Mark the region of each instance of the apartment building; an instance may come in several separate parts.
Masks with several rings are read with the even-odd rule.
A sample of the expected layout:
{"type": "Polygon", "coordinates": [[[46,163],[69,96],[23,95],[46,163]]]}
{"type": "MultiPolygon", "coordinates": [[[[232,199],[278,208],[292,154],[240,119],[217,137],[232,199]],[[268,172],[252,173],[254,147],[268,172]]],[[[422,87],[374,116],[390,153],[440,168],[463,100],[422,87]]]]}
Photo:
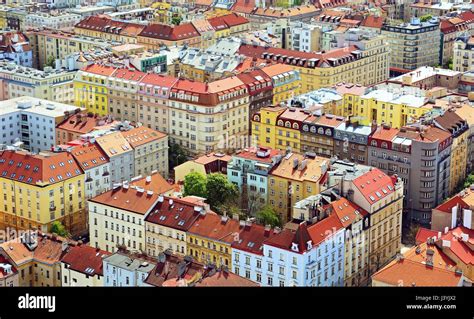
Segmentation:
{"type": "Polygon", "coordinates": [[[121,131],[121,134],[133,149],[134,155],[134,176],[144,175],[148,175],[157,170],[162,176],[168,177],[168,136],[165,134],[146,127],[140,126],[126,131],[121,131]]]}
{"type": "Polygon", "coordinates": [[[304,155],[293,153],[288,153],[282,159],[279,165],[275,167],[270,173],[268,179],[268,188],[269,194],[267,200],[269,204],[278,214],[283,224],[291,219],[291,210],[294,204],[299,201],[312,195],[318,194],[321,190],[320,184],[322,176],[325,174],[328,168],[329,162],[326,158],[316,157],[311,154],[304,155]]]}
{"type": "Polygon", "coordinates": [[[160,195],[149,189],[124,184],[93,198],[88,201],[89,221],[90,245],[112,253],[116,251],[118,247],[127,247],[128,250],[137,252],[141,251],[145,251],[145,216],[151,211],[158,201],[160,195]]]}
{"type": "Polygon", "coordinates": [[[474,67],[474,35],[469,37],[462,37],[458,38],[454,44],[453,66],[453,70],[461,72],[466,72],[472,70],[474,67]]]}
{"type": "Polygon", "coordinates": [[[5,59],[13,62],[20,66],[28,67],[32,67],[33,59],[33,52],[31,47],[29,38],[25,34],[21,32],[15,31],[17,32],[3,32],[0,35],[0,59],[5,59]]]}
{"type": "Polygon", "coordinates": [[[205,213],[199,215],[187,232],[187,254],[196,260],[201,263],[212,263],[218,267],[224,266],[232,270],[232,250],[231,246],[233,242],[237,240],[241,224],[237,221],[226,216],[220,216],[216,214],[205,213]]]}
{"type": "Polygon", "coordinates": [[[370,226],[368,258],[369,262],[368,267],[368,276],[370,276],[379,269],[393,259],[400,250],[401,246],[401,228],[403,204],[403,181],[395,175],[389,176],[379,169],[350,163],[340,162],[336,162],[332,164],[326,180],[326,185],[366,211],[369,215],[368,222],[370,226]]]}
{"type": "Polygon", "coordinates": [[[109,116],[99,116],[92,113],[80,112],[80,109],[76,108],[73,113],[68,116],[65,114],[65,119],[56,126],[56,139],[55,141],[57,145],[65,145],[73,141],[81,140],[82,136],[97,130],[103,130],[109,128],[119,123],[116,121],[112,121],[109,116]]]}
{"type": "Polygon", "coordinates": [[[382,33],[387,39],[388,45],[391,49],[390,54],[390,67],[406,70],[414,70],[423,66],[433,66],[438,65],[440,56],[441,34],[440,35],[439,21],[435,19],[426,22],[422,22],[417,18],[413,18],[410,23],[406,23],[394,26],[385,24],[382,28],[382,33]]]}
{"type": "Polygon", "coordinates": [[[228,163],[231,161],[232,157],[223,153],[209,153],[199,157],[185,162],[179,165],[174,167],[174,177],[176,182],[183,182],[188,174],[193,172],[197,172],[203,175],[214,173],[220,173],[226,175],[227,171],[228,163]]]}
{"type": "Polygon", "coordinates": [[[179,256],[184,256],[188,253],[187,246],[187,232],[198,218],[202,214],[208,213],[213,214],[209,209],[209,205],[205,204],[204,201],[190,201],[185,198],[181,199],[161,196],[157,204],[146,218],[145,223],[146,251],[149,256],[157,256],[167,250],[179,256]]]}
{"type": "Polygon", "coordinates": [[[146,283],[147,278],[156,265],[157,264],[157,260],[138,254],[129,253],[121,251],[115,253],[103,259],[104,285],[106,287],[150,287],[151,285],[146,283]]]}
{"type": "Polygon", "coordinates": [[[303,121],[301,136],[301,152],[312,152],[319,156],[326,157],[330,157],[334,155],[334,137],[335,129],[340,125],[345,123],[345,119],[339,116],[335,116],[331,114],[317,115],[319,114],[314,114],[303,121]]]}
{"type": "Polygon", "coordinates": [[[75,25],[74,30],[75,34],[95,38],[99,38],[110,41],[114,41],[122,43],[138,43],[140,33],[146,28],[145,24],[132,23],[124,21],[114,20],[107,16],[103,15],[94,16],[94,15],[85,18],[75,25]]]}
{"type": "Polygon", "coordinates": [[[37,153],[41,151],[50,149],[57,144],[55,129],[57,124],[61,122],[65,119],[67,113],[76,111],[77,107],[70,105],[54,102],[44,100],[27,96],[23,96],[3,101],[0,102],[0,126],[1,130],[0,137],[0,143],[6,145],[12,145],[20,141],[22,147],[33,152],[37,153]]]}
{"type": "Polygon", "coordinates": [[[29,13],[25,18],[24,24],[24,28],[28,29],[29,28],[39,28],[37,29],[46,28],[55,30],[66,29],[73,29],[76,24],[81,21],[82,17],[77,14],[65,12],[54,14],[43,12],[29,13]]]}
{"type": "Polygon", "coordinates": [[[162,46],[179,46],[186,45],[192,47],[200,47],[201,43],[201,35],[192,23],[184,23],[176,26],[161,24],[154,24],[144,25],[144,27],[138,34],[136,39],[137,43],[144,45],[148,49],[157,49],[162,46]]]}
{"type": "MultiPolygon", "coordinates": [[[[454,46],[457,39],[462,36],[466,35],[474,35],[474,13],[470,11],[466,11],[457,15],[456,17],[441,19],[440,24],[441,35],[442,41],[442,47],[440,61],[440,65],[447,66],[449,62],[453,57],[454,53],[454,46]]],[[[456,70],[455,68],[452,69],[456,70]]]]}
{"type": "Polygon", "coordinates": [[[374,130],[375,126],[360,125],[357,121],[352,121],[349,119],[339,125],[334,130],[334,155],[339,159],[346,160],[354,163],[363,164],[368,164],[368,150],[367,148],[369,137],[374,130]]]}
{"type": "Polygon", "coordinates": [[[290,23],[289,28],[291,32],[291,36],[288,47],[293,50],[304,52],[316,52],[321,51],[321,45],[320,47],[321,37],[323,32],[323,28],[317,25],[305,23],[298,21],[290,23]]]}
{"type": "Polygon", "coordinates": [[[448,132],[452,135],[452,142],[450,155],[451,159],[450,163],[449,195],[454,194],[456,190],[463,186],[466,175],[468,152],[468,147],[469,127],[467,121],[459,116],[455,111],[455,109],[450,109],[439,116],[438,116],[433,119],[433,123],[435,126],[448,132]]]}
{"type": "Polygon", "coordinates": [[[121,183],[124,181],[129,181],[135,176],[135,157],[133,148],[120,132],[109,132],[104,135],[96,137],[95,140],[97,144],[107,156],[110,163],[110,180],[112,184],[121,183]]]}
{"type": "Polygon", "coordinates": [[[404,190],[403,207],[409,214],[407,218],[408,222],[415,222],[427,225],[431,219],[431,209],[440,203],[449,195],[452,139],[451,133],[437,127],[430,126],[412,127],[404,127],[399,130],[382,126],[377,129],[368,141],[368,165],[375,167],[389,174],[396,175],[404,182],[404,190]]]}
{"type": "Polygon", "coordinates": [[[267,66],[262,68],[261,71],[265,73],[269,77],[272,79],[273,95],[272,105],[279,105],[282,103],[287,103],[293,97],[300,94],[302,85],[300,76],[298,71],[296,71],[290,66],[283,64],[277,64],[267,66]]]}
{"type": "Polygon", "coordinates": [[[110,255],[110,253],[93,247],[81,244],[69,248],[65,253],[61,260],[61,287],[104,287],[103,266],[103,259],[110,255]]]}
{"type": "Polygon", "coordinates": [[[267,204],[267,199],[269,194],[268,189],[268,177],[271,170],[281,161],[282,155],[282,151],[260,147],[253,148],[245,149],[233,155],[231,160],[227,166],[227,176],[228,180],[238,186],[244,200],[242,204],[244,208],[250,216],[255,216],[258,211],[267,204]]]}
{"type": "Polygon", "coordinates": [[[246,86],[241,80],[234,76],[209,83],[196,82],[187,80],[178,80],[171,89],[169,105],[169,129],[168,133],[171,141],[187,148],[191,154],[207,153],[219,150],[244,148],[248,145],[249,97],[246,86]]]}
{"type": "Polygon", "coordinates": [[[40,69],[44,68],[49,59],[54,58],[57,62],[65,59],[73,53],[108,49],[115,45],[119,44],[118,42],[78,35],[71,32],[59,30],[59,28],[52,27],[51,29],[29,30],[26,33],[30,41],[31,47],[34,53],[33,58],[33,67],[40,69]]]}
{"type": "Polygon", "coordinates": [[[0,255],[7,259],[18,273],[18,286],[23,287],[61,287],[62,283],[61,260],[70,247],[74,247],[77,243],[58,236],[44,233],[26,232],[18,239],[14,239],[0,244],[0,255]]]}
{"type": "Polygon", "coordinates": [[[28,96],[46,100],[70,104],[74,104],[74,99],[73,80],[76,72],[64,70],[54,70],[51,68],[46,68],[43,72],[32,68],[19,66],[14,63],[7,61],[0,61],[0,99],[4,100],[17,97],[28,96]]]}
{"type": "Polygon", "coordinates": [[[111,189],[112,185],[112,181],[110,177],[111,167],[110,162],[105,152],[95,143],[84,143],[84,144],[74,147],[70,152],[78,164],[84,172],[85,176],[85,199],[88,200],[111,189]]]}
{"type": "Polygon", "coordinates": [[[1,183],[1,195],[4,200],[4,204],[0,212],[1,226],[3,230],[8,227],[19,229],[39,229],[45,232],[49,231],[52,223],[56,221],[63,223],[67,231],[74,235],[81,234],[86,230],[87,218],[85,211],[85,175],[70,153],[41,153],[37,155],[22,151],[3,150],[0,156],[0,168],[2,172],[1,183]]]}
{"type": "Polygon", "coordinates": [[[384,37],[378,36],[360,43],[360,48],[356,45],[351,45],[322,53],[317,53],[301,52],[300,51],[251,45],[244,44],[240,46],[238,53],[255,58],[263,59],[269,62],[273,62],[286,64],[292,67],[294,71],[299,71],[302,84],[301,89],[301,93],[310,92],[325,87],[330,87],[340,82],[358,83],[362,85],[369,85],[385,81],[389,75],[389,56],[388,47],[384,43],[384,37]]]}

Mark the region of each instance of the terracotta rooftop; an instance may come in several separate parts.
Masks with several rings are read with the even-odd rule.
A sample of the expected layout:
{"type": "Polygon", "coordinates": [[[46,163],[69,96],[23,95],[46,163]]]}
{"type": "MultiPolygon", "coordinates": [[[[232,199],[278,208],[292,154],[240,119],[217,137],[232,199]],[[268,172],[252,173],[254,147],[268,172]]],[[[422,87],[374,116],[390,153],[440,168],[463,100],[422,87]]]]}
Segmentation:
{"type": "Polygon", "coordinates": [[[107,118],[92,114],[84,113],[79,113],[71,116],[65,119],[64,121],[57,125],[57,129],[66,130],[78,134],[85,134],[93,131],[102,124],[106,124],[110,122],[107,118]]]}
{"type": "Polygon", "coordinates": [[[0,152],[0,175],[5,178],[28,184],[34,185],[38,183],[43,184],[54,184],[83,174],[82,170],[76,162],[71,154],[67,152],[53,153],[44,153],[44,155],[33,155],[30,153],[22,151],[12,151],[6,150],[0,152]]]}
{"type": "Polygon", "coordinates": [[[131,186],[125,187],[122,186],[114,190],[110,190],[91,199],[88,201],[104,205],[109,206],[135,213],[140,215],[144,215],[150,211],[157,204],[159,193],[154,191],[150,194],[148,191],[151,189],[137,189],[134,185],[133,189],[131,186]]]}
{"type": "Polygon", "coordinates": [[[97,166],[99,166],[109,162],[107,155],[95,144],[84,144],[80,146],[74,147],[71,153],[83,170],[88,170],[97,166]]]}
{"type": "Polygon", "coordinates": [[[167,136],[166,134],[152,129],[144,126],[140,126],[126,131],[121,131],[122,135],[133,148],[135,148],[143,145],[163,138],[167,136]]]}
{"type": "Polygon", "coordinates": [[[399,130],[395,128],[388,127],[381,125],[377,127],[377,128],[372,134],[371,138],[374,139],[390,142],[396,137],[399,132],[399,130]]]}
{"type": "Polygon", "coordinates": [[[270,174],[271,176],[275,176],[298,181],[307,181],[317,183],[320,179],[323,174],[323,165],[327,164],[327,159],[322,157],[310,158],[305,158],[305,156],[300,154],[292,153],[291,156],[284,157],[278,166],[274,167],[270,174]],[[305,167],[301,167],[304,160],[306,160],[305,167]],[[295,168],[295,164],[298,166],[295,168]]]}
{"type": "Polygon", "coordinates": [[[103,275],[103,258],[107,256],[111,255],[111,253],[89,246],[85,245],[79,245],[70,248],[67,252],[62,259],[63,263],[67,264],[69,269],[82,273],[88,276],[103,275]]]}
{"type": "Polygon", "coordinates": [[[312,242],[312,246],[316,246],[332,236],[334,236],[337,231],[344,227],[344,226],[337,214],[332,214],[327,217],[308,227],[308,231],[310,235],[312,242]]]}
{"type": "Polygon", "coordinates": [[[121,132],[113,132],[96,138],[96,142],[107,155],[109,158],[115,156],[131,151],[132,151],[132,147],[122,135],[121,132]]]}
{"type": "Polygon", "coordinates": [[[261,147],[259,148],[252,147],[254,148],[250,148],[244,149],[234,155],[235,157],[242,158],[247,160],[251,160],[256,161],[263,163],[272,163],[272,161],[275,156],[281,155],[284,153],[281,151],[276,149],[264,148],[261,147]]]}
{"type": "Polygon", "coordinates": [[[214,214],[206,214],[204,215],[200,215],[188,231],[190,234],[199,236],[211,239],[229,244],[232,244],[240,230],[239,222],[228,217],[224,217],[214,214]]]}
{"type": "Polygon", "coordinates": [[[395,188],[395,184],[394,179],[383,172],[377,168],[372,168],[371,170],[353,180],[354,185],[358,188],[362,195],[367,201],[371,205],[388,196],[394,192],[395,188]]]}
{"type": "Polygon", "coordinates": [[[363,209],[354,203],[350,201],[343,197],[332,202],[323,208],[331,207],[331,214],[335,214],[339,221],[343,227],[347,227],[354,222],[359,220],[368,215],[368,212],[363,209]]]}
{"type": "Polygon", "coordinates": [[[221,161],[228,162],[233,158],[229,155],[220,153],[210,153],[206,155],[204,155],[193,160],[194,162],[199,164],[206,165],[215,161],[221,161]]]}
{"type": "Polygon", "coordinates": [[[164,194],[170,192],[174,190],[174,186],[171,184],[157,172],[154,172],[148,176],[144,176],[140,178],[136,178],[131,181],[130,185],[143,188],[146,190],[151,190],[159,194],[164,194]]]}
{"type": "Polygon", "coordinates": [[[175,26],[170,26],[162,24],[153,24],[147,25],[139,35],[139,36],[153,38],[170,41],[178,41],[192,38],[201,36],[197,30],[192,23],[185,23],[175,26]]]}
{"type": "Polygon", "coordinates": [[[273,229],[268,228],[268,229],[261,225],[250,223],[252,224],[247,224],[243,227],[242,227],[238,237],[238,241],[234,241],[232,244],[232,248],[248,252],[259,255],[263,255],[263,243],[274,235],[273,229]]]}

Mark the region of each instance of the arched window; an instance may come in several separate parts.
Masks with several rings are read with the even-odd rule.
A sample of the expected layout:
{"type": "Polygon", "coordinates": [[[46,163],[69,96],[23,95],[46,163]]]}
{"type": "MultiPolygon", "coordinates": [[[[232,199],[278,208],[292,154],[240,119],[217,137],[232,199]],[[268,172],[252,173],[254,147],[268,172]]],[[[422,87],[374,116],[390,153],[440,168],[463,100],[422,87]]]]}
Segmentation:
{"type": "Polygon", "coordinates": [[[386,142],[382,142],[381,147],[385,149],[387,149],[388,148],[388,144],[386,142]]]}
{"type": "Polygon", "coordinates": [[[279,120],[277,124],[279,126],[283,126],[284,125],[283,122],[284,124],[283,120],[279,120]]]}
{"type": "Polygon", "coordinates": [[[319,129],[318,127],[318,134],[319,134],[323,135],[324,133],[324,129],[320,127],[319,129]]]}
{"type": "Polygon", "coordinates": [[[285,127],[290,128],[291,128],[291,123],[288,121],[285,122],[285,127]]]}
{"type": "Polygon", "coordinates": [[[260,121],[260,118],[257,114],[255,117],[255,121],[260,121]]]}
{"type": "Polygon", "coordinates": [[[316,127],[314,126],[312,126],[310,130],[312,133],[316,133],[316,127]]]}
{"type": "Polygon", "coordinates": [[[376,140],[372,140],[371,143],[371,145],[376,147],[377,145],[377,141],[376,140]]]}
{"type": "Polygon", "coordinates": [[[296,123],[293,124],[293,129],[299,130],[299,125],[296,123]]]}
{"type": "Polygon", "coordinates": [[[308,125],[304,125],[303,127],[303,131],[306,131],[306,133],[309,129],[308,125]]]}
{"type": "Polygon", "coordinates": [[[331,136],[331,130],[330,129],[326,129],[325,133],[327,136],[331,136]]]}

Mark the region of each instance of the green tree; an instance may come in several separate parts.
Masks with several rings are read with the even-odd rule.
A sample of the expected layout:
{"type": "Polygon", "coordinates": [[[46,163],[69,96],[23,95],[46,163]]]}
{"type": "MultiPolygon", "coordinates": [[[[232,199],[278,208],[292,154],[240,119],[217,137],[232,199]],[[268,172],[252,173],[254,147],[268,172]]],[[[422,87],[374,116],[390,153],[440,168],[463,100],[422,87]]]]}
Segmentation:
{"type": "Polygon", "coordinates": [[[182,148],[179,144],[175,143],[170,143],[168,153],[169,151],[169,168],[171,171],[175,167],[185,162],[188,158],[188,154],[186,150],[182,148]]]}
{"type": "Polygon", "coordinates": [[[473,183],[474,185],[474,174],[470,174],[470,176],[469,174],[464,182],[464,188],[470,187],[473,183]]]}
{"type": "Polygon", "coordinates": [[[192,172],[185,176],[184,185],[184,196],[197,196],[206,198],[207,194],[206,189],[206,176],[198,172],[192,172]]]}
{"type": "Polygon", "coordinates": [[[426,22],[430,20],[431,18],[432,20],[432,16],[428,14],[429,15],[424,15],[420,17],[420,21],[422,22],[426,22]]]}
{"type": "Polygon", "coordinates": [[[448,69],[453,70],[453,59],[452,57],[448,60],[447,67],[448,69]]]}
{"type": "Polygon", "coordinates": [[[277,213],[274,211],[272,207],[267,205],[268,206],[263,207],[263,209],[258,212],[256,216],[258,223],[262,224],[263,225],[271,225],[272,227],[281,226],[281,222],[279,217],[277,213]]]}
{"type": "Polygon", "coordinates": [[[51,232],[59,236],[66,237],[70,236],[69,235],[69,232],[67,231],[65,227],[62,223],[58,221],[54,221],[51,226],[51,232]]]}
{"type": "Polygon", "coordinates": [[[49,56],[45,64],[45,66],[49,66],[50,67],[55,68],[55,60],[54,56],[49,56]]]}
{"type": "Polygon", "coordinates": [[[227,177],[225,175],[218,173],[208,174],[206,186],[207,201],[212,208],[218,212],[222,213],[222,206],[229,202],[233,201],[240,196],[239,194],[237,186],[228,181],[227,177]]]}
{"type": "Polygon", "coordinates": [[[171,23],[174,25],[179,25],[181,23],[182,19],[182,18],[178,16],[173,16],[175,17],[172,17],[171,23]]]}

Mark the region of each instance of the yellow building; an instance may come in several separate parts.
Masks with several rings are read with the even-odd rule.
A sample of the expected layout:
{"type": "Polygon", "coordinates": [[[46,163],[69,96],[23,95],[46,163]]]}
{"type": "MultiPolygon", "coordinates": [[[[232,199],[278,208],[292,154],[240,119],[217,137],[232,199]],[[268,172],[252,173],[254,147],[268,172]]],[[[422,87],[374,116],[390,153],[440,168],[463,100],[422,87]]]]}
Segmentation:
{"type": "Polygon", "coordinates": [[[187,232],[196,220],[201,214],[212,213],[209,209],[209,205],[204,203],[205,198],[193,197],[188,197],[181,199],[168,197],[164,197],[154,208],[152,212],[145,218],[145,225],[146,251],[148,255],[156,257],[162,252],[169,250],[177,255],[184,256],[187,254],[187,232]]]}
{"type": "Polygon", "coordinates": [[[10,228],[15,229],[39,229],[45,232],[50,231],[52,222],[58,221],[65,225],[67,231],[72,234],[81,234],[87,230],[87,216],[85,212],[85,191],[84,187],[85,175],[70,153],[65,152],[59,153],[42,153],[35,155],[22,151],[4,151],[0,156],[0,170],[3,174],[0,178],[0,197],[3,203],[0,209],[0,229],[10,228]]]}
{"type": "Polygon", "coordinates": [[[275,64],[262,68],[262,71],[270,77],[272,78],[273,92],[273,105],[278,105],[282,102],[288,102],[291,98],[300,94],[301,90],[302,83],[298,71],[293,70],[291,66],[283,64],[275,64]]]}
{"type": "Polygon", "coordinates": [[[241,227],[238,221],[225,216],[220,216],[213,213],[206,213],[200,215],[195,221],[187,233],[187,255],[194,257],[198,262],[215,264],[217,267],[224,266],[232,270],[232,257],[231,245],[238,236],[241,227]]]}
{"type": "Polygon", "coordinates": [[[462,118],[456,113],[456,109],[452,109],[447,111],[443,114],[435,118],[434,119],[434,124],[440,128],[451,133],[453,139],[451,147],[451,153],[449,185],[449,194],[454,194],[462,187],[466,176],[466,172],[468,165],[468,149],[469,125],[466,120],[462,118]]]}
{"type": "Polygon", "coordinates": [[[32,232],[28,232],[21,235],[21,240],[15,239],[11,240],[0,245],[0,255],[3,255],[17,270],[19,274],[19,287],[61,287],[61,259],[65,251],[77,243],[71,242],[64,238],[55,235],[32,232]]]}
{"type": "Polygon", "coordinates": [[[197,172],[206,175],[212,173],[219,173],[226,174],[227,170],[227,163],[231,160],[232,156],[221,153],[210,153],[199,157],[185,162],[179,165],[174,167],[175,181],[184,181],[186,175],[193,172],[197,172]]]}
{"type": "Polygon", "coordinates": [[[252,137],[256,143],[260,146],[269,148],[274,149],[276,148],[276,126],[278,117],[287,109],[284,107],[264,107],[258,112],[253,115],[251,126],[252,126],[252,137]]]}
{"type": "Polygon", "coordinates": [[[292,208],[297,202],[310,196],[321,192],[320,181],[326,171],[329,164],[328,159],[320,157],[310,157],[294,153],[288,153],[277,167],[273,169],[268,178],[268,187],[269,193],[267,202],[278,214],[282,223],[288,222],[291,218],[292,208]]]}
{"type": "Polygon", "coordinates": [[[302,83],[301,93],[305,93],[326,87],[330,87],[341,82],[359,83],[361,85],[371,85],[385,81],[389,75],[389,56],[388,47],[384,45],[383,37],[377,36],[365,43],[364,49],[351,45],[347,47],[334,49],[323,53],[311,53],[285,49],[275,48],[267,48],[262,46],[246,45],[242,45],[239,49],[239,53],[251,57],[265,59],[269,61],[281,63],[291,66],[294,70],[299,71],[302,83]]]}
{"type": "Polygon", "coordinates": [[[74,85],[75,105],[86,108],[88,112],[104,116],[109,114],[108,101],[108,92],[109,88],[107,79],[118,69],[115,66],[93,64],[86,67],[82,70],[78,71],[74,79],[74,85]]]}

